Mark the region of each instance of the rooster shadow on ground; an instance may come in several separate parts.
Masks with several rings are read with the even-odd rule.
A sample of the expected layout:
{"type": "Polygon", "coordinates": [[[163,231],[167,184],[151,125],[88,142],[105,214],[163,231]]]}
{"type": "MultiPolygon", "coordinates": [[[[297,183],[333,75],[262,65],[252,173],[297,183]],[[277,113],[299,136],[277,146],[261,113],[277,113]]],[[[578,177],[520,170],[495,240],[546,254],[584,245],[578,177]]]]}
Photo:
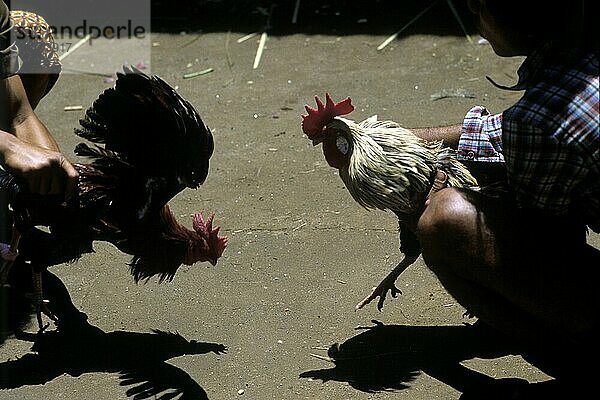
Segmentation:
{"type": "Polygon", "coordinates": [[[510,355],[522,355],[524,359],[551,376],[560,375],[566,369],[573,369],[573,358],[557,364],[550,362],[538,352],[525,351],[521,346],[480,323],[451,326],[428,326],[384,325],[374,320],[375,326],[359,328],[362,332],[340,344],[330,345],[326,356],[316,356],[333,363],[333,367],[302,372],[299,377],[329,381],[346,382],[357,390],[369,393],[404,390],[423,372],[461,392],[460,400],[483,399],[539,399],[572,398],[560,396],[571,395],[577,390],[589,390],[581,374],[576,383],[571,379],[553,379],[531,383],[521,378],[507,378],[497,379],[466,367],[461,362],[474,358],[492,359],[510,355]]]}
{"type": "MultiPolygon", "coordinates": [[[[219,344],[188,340],[179,334],[155,330],[151,333],[143,333],[123,331],[105,332],[87,322],[87,315],[76,309],[63,283],[52,273],[45,271],[44,279],[46,293],[53,311],[59,318],[58,329],[32,334],[21,330],[32,317],[31,308],[23,315],[10,315],[11,320],[5,328],[3,340],[7,338],[6,330],[12,330],[16,338],[32,342],[31,352],[17,359],[0,363],[0,389],[11,389],[31,385],[42,385],[64,374],[76,377],[86,373],[119,373],[120,386],[127,386],[126,395],[136,399],[154,398],[164,400],[175,398],[184,399],[209,399],[206,391],[185,371],[170,364],[166,361],[177,356],[211,353],[220,354],[227,352],[226,346],[219,344]]],[[[9,301],[4,308],[23,312],[26,308],[9,302],[18,298],[23,291],[17,279],[9,292],[3,287],[4,300],[9,301]]]]}

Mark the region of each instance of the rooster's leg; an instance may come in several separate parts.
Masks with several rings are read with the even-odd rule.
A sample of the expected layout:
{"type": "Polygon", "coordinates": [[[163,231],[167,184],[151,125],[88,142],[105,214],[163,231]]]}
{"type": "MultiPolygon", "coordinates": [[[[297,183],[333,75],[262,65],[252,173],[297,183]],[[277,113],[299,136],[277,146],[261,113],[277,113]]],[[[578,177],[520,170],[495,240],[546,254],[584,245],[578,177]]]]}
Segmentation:
{"type": "Polygon", "coordinates": [[[18,247],[21,236],[17,229],[13,226],[12,236],[10,246],[0,242],[0,252],[2,263],[0,270],[0,284],[3,286],[8,285],[7,283],[9,274],[15,259],[16,259],[18,252],[18,247]]]}
{"type": "Polygon", "coordinates": [[[32,273],[33,275],[33,293],[31,296],[31,298],[35,304],[36,314],[39,330],[42,331],[46,329],[49,324],[43,326],[42,314],[46,315],[46,316],[56,323],[59,319],[50,311],[47,305],[48,301],[43,298],[42,277],[42,273],[33,269],[32,273]]]}
{"type": "Polygon", "coordinates": [[[419,255],[416,256],[405,256],[403,260],[384,278],[378,286],[374,287],[371,293],[355,306],[357,310],[362,308],[378,297],[380,298],[377,305],[378,310],[381,311],[388,292],[388,290],[395,299],[398,294],[403,294],[395,285],[397,278],[411,265],[415,262],[419,255]]]}

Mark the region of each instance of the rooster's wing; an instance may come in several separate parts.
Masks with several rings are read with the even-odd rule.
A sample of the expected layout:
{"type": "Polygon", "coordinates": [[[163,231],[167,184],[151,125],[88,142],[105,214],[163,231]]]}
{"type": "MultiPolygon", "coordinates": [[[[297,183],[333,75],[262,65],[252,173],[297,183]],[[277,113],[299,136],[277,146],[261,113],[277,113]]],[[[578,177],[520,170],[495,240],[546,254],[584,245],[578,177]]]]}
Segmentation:
{"type": "Polygon", "coordinates": [[[209,163],[214,147],[213,138],[209,128],[205,125],[193,106],[179,95],[171,86],[157,76],[148,76],[133,68],[124,68],[124,73],[118,73],[114,87],[105,90],[94,102],[80,122],[81,127],[74,130],[77,135],[91,142],[96,146],[80,143],[75,149],[75,154],[92,159],[91,163],[83,175],[91,178],[87,183],[91,188],[104,187],[118,192],[122,189],[135,197],[139,215],[157,212],[174,196],[186,187],[196,188],[204,182],[208,174],[209,163]],[[122,185],[126,187],[115,188],[122,185]]]}

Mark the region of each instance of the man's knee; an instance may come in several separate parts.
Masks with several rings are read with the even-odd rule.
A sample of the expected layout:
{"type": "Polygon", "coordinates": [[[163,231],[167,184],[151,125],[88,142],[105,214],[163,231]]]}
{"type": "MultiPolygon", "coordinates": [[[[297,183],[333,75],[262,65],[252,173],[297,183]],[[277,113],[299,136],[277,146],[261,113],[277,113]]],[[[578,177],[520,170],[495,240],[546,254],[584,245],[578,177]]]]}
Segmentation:
{"type": "Polygon", "coordinates": [[[477,214],[475,207],[456,189],[448,188],[439,192],[434,196],[418,221],[417,230],[423,249],[423,256],[429,264],[436,264],[447,256],[449,251],[465,241],[470,236],[477,214]]]}
{"type": "Polygon", "coordinates": [[[435,237],[441,235],[445,236],[450,230],[459,230],[466,227],[471,219],[476,216],[475,207],[465,199],[459,191],[453,188],[449,188],[441,191],[434,196],[418,221],[418,232],[421,237],[435,237]]]}

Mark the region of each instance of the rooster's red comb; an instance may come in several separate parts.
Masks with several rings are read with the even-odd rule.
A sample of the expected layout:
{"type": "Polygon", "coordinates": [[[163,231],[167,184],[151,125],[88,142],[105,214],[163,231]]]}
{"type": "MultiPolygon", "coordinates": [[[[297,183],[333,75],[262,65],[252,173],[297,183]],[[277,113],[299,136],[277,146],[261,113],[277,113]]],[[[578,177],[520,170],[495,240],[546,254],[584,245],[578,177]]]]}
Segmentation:
{"type": "Polygon", "coordinates": [[[223,253],[227,244],[228,239],[227,237],[219,236],[220,227],[213,228],[213,224],[214,214],[211,214],[208,219],[205,220],[202,212],[194,214],[193,225],[194,230],[203,236],[207,241],[211,250],[218,259],[223,253]]]}
{"type": "Polygon", "coordinates": [[[316,109],[305,104],[305,108],[308,114],[303,116],[302,127],[303,131],[309,138],[321,132],[322,128],[336,116],[348,114],[354,110],[350,97],[347,98],[335,104],[327,92],[326,95],[326,101],[324,105],[322,101],[317,95],[315,98],[317,105],[316,109]]]}

